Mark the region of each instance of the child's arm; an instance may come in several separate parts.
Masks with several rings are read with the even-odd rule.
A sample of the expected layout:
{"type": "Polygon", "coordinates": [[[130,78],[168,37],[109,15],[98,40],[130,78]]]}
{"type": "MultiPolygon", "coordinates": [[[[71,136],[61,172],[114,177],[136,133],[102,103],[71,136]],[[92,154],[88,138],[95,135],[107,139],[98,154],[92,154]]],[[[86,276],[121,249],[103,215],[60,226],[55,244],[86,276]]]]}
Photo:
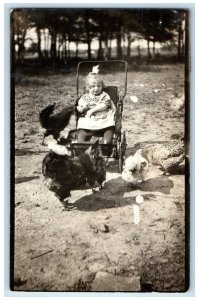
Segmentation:
{"type": "Polygon", "coordinates": [[[91,117],[91,115],[97,112],[103,111],[107,109],[107,105],[105,103],[101,103],[99,104],[93,108],[88,110],[87,113],[88,116],[91,117]]]}
{"type": "Polygon", "coordinates": [[[78,105],[77,108],[78,112],[83,113],[85,111],[85,107],[84,107],[80,105],[78,105]]]}
{"type": "Polygon", "coordinates": [[[103,91],[102,97],[99,103],[94,107],[88,110],[87,114],[89,117],[93,114],[97,112],[103,111],[108,109],[109,108],[111,104],[111,100],[108,94],[104,92],[103,91]]]}
{"type": "Polygon", "coordinates": [[[85,111],[87,108],[88,110],[88,106],[89,107],[87,102],[82,98],[80,98],[78,102],[77,110],[81,113],[85,111]]]}

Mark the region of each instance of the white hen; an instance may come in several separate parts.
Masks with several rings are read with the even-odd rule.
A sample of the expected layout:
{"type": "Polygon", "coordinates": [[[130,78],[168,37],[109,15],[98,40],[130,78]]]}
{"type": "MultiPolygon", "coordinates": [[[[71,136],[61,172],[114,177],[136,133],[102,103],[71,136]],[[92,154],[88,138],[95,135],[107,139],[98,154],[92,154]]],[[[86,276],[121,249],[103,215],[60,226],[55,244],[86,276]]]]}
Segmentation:
{"type": "Polygon", "coordinates": [[[185,97],[183,93],[181,96],[177,96],[179,95],[175,96],[173,95],[170,101],[169,100],[169,105],[172,110],[177,111],[182,111],[184,109],[185,103],[185,97]]]}
{"type": "Polygon", "coordinates": [[[131,183],[134,185],[136,185],[138,181],[142,181],[145,180],[145,177],[148,170],[149,165],[147,159],[144,158],[142,149],[138,149],[135,154],[130,156],[125,160],[122,174],[122,178],[126,181],[131,183]]]}

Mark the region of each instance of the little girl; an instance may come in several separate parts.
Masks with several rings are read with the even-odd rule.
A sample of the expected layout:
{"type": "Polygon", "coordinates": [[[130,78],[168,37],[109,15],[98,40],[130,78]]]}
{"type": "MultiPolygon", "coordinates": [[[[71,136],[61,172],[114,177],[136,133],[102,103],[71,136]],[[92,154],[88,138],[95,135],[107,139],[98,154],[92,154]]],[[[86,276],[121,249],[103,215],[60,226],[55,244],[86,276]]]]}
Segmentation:
{"type": "Polygon", "coordinates": [[[88,92],[86,93],[79,99],[77,109],[81,114],[78,120],[77,128],[78,130],[78,141],[81,142],[85,141],[89,141],[91,137],[97,133],[103,133],[104,139],[104,143],[110,144],[112,141],[115,125],[115,106],[109,95],[103,91],[104,85],[103,81],[100,75],[92,72],[86,77],[86,88],[88,92]]]}

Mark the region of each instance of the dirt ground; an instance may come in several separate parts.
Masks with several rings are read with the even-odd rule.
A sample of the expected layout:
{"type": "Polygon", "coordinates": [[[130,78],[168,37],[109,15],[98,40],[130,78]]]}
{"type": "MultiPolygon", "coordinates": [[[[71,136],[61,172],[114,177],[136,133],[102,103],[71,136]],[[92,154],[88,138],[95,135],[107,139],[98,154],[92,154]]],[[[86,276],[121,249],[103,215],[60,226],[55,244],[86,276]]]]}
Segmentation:
{"type": "MultiPolygon", "coordinates": [[[[184,161],[176,174],[165,176],[158,166],[151,165],[145,182],[141,183],[138,188],[134,188],[124,181],[118,171],[118,161],[107,161],[107,177],[105,188],[94,194],[90,188],[72,191],[70,201],[76,204],[76,210],[64,211],[60,203],[53,193],[45,187],[41,170],[42,161],[48,150],[47,146],[41,146],[42,134],[38,118],[39,111],[48,104],[56,101],[58,109],[70,103],[74,103],[76,98],[75,91],[76,78],[74,71],[66,74],[48,74],[44,76],[33,76],[25,77],[16,85],[15,106],[15,207],[14,236],[14,290],[23,291],[130,291],[182,292],[186,291],[188,274],[185,270],[186,263],[185,256],[185,181],[184,161]],[[139,194],[144,197],[144,202],[139,205],[140,215],[140,224],[134,224],[133,209],[135,202],[135,197],[139,194]]],[[[128,71],[128,83],[127,94],[124,100],[124,108],[122,125],[127,137],[127,147],[126,156],[134,152],[135,144],[139,142],[144,145],[151,142],[158,143],[172,140],[172,134],[184,133],[184,112],[171,107],[172,95],[183,93],[184,83],[184,65],[166,65],[158,66],[154,65],[128,71]],[[135,103],[131,102],[130,96],[137,96],[139,101],[135,103]]],[[[105,75],[105,82],[109,81],[120,86],[123,75],[110,73],[105,75]]],[[[72,118],[68,128],[74,128],[74,118],[72,118]]]]}

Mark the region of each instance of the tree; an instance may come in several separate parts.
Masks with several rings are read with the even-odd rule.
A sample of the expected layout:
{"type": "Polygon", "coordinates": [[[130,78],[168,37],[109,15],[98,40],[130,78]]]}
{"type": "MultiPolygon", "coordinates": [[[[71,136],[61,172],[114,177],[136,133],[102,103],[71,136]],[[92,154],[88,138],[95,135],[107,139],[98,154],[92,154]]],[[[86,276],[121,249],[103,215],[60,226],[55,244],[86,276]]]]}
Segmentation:
{"type": "Polygon", "coordinates": [[[139,38],[140,26],[141,26],[140,21],[140,10],[138,9],[129,9],[123,11],[124,17],[123,15],[124,23],[124,33],[126,37],[127,41],[127,50],[126,57],[129,58],[130,58],[131,54],[131,43],[135,41],[136,37],[139,38]]]}
{"type": "Polygon", "coordinates": [[[143,37],[147,40],[148,50],[148,57],[149,59],[151,55],[150,50],[150,42],[153,42],[153,55],[155,55],[155,44],[156,42],[165,43],[165,42],[173,39],[174,37],[174,29],[176,29],[176,18],[174,10],[169,9],[147,9],[141,11],[142,17],[142,33],[143,37]]]}
{"type": "Polygon", "coordinates": [[[98,40],[98,59],[109,59],[111,56],[112,42],[116,40],[116,54],[118,59],[125,57],[130,58],[131,52],[132,42],[140,38],[145,39],[148,45],[148,57],[155,56],[156,42],[163,44],[174,40],[178,47],[178,55],[179,59],[183,54],[184,44],[183,35],[184,10],[160,9],[78,9],[37,9],[19,9],[13,11],[12,18],[13,30],[12,34],[13,48],[17,54],[18,60],[22,60],[25,50],[25,43],[27,39],[27,33],[30,29],[34,29],[38,39],[32,41],[36,44],[36,51],[38,54],[38,59],[49,59],[49,54],[52,61],[54,62],[58,59],[66,60],[70,59],[71,53],[70,45],[73,41],[76,45],[76,58],[78,58],[80,43],[87,44],[87,59],[92,59],[91,45],[94,40],[98,40]],[[150,48],[151,42],[153,45],[153,54],[150,48]]]}
{"type": "Polygon", "coordinates": [[[22,9],[16,9],[14,10],[13,10],[11,18],[12,30],[12,42],[13,48],[17,53],[17,57],[19,62],[24,58],[25,50],[25,44],[27,31],[30,27],[30,24],[26,10],[22,9]]]}
{"type": "Polygon", "coordinates": [[[177,12],[178,32],[178,48],[177,46],[178,50],[178,61],[180,61],[183,55],[183,50],[185,46],[183,42],[184,31],[185,29],[183,27],[183,23],[187,22],[185,20],[186,15],[185,11],[179,11],[177,12]]]}
{"type": "Polygon", "coordinates": [[[44,23],[45,17],[45,11],[43,10],[33,9],[32,11],[28,10],[27,14],[30,21],[30,27],[35,28],[35,29],[37,36],[37,45],[36,50],[40,59],[42,58],[41,43],[41,31],[44,27],[45,29],[45,21],[44,23]]]}
{"type": "Polygon", "coordinates": [[[117,58],[120,59],[121,59],[122,55],[122,45],[121,45],[123,33],[123,25],[124,21],[123,16],[123,10],[119,9],[120,10],[114,9],[113,8],[110,12],[110,16],[112,23],[112,32],[114,32],[114,37],[116,38],[117,48],[117,58]]]}

